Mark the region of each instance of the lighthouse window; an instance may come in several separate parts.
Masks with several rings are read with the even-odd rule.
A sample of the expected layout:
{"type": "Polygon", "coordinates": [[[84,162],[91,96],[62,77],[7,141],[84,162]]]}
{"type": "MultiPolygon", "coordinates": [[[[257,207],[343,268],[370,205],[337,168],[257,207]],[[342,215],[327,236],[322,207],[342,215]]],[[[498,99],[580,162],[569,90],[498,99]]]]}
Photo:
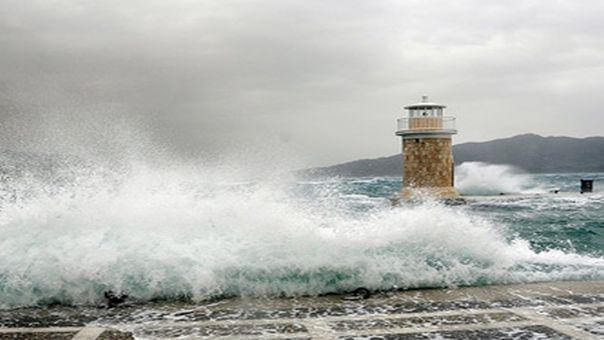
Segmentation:
{"type": "Polygon", "coordinates": [[[422,114],[423,116],[427,116],[428,114],[428,113],[424,111],[422,114]]]}

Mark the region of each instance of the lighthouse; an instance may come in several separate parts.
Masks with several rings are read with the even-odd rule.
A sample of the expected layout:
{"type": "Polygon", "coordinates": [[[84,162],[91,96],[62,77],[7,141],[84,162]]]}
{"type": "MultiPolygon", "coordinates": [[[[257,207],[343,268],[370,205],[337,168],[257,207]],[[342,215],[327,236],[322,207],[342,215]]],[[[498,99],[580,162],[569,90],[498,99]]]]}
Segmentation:
{"type": "Polygon", "coordinates": [[[405,106],[406,116],[397,120],[397,130],[395,134],[402,138],[403,167],[403,186],[400,199],[419,199],[428,196],[440,199],[454,199],[460,196],[454,185],[454,163],[452,151],[452,135],[456,134],[455,117],[444,115],[445,105],[430,102],[427,96],[423,96],[421,102],[405,106]]]}

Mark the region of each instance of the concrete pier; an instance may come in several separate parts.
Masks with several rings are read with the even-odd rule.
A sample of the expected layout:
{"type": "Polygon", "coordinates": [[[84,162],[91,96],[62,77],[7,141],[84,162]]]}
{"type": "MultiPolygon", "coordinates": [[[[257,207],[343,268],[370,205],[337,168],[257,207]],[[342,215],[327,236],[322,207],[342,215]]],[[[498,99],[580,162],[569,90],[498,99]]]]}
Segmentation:
{"type": "Polygon", "coordinates": [[[239,298],[203,304],[181,303],[153,303],[112,308],[75,307],[27,308],[0,312],[0,339],[113,339],[148,338],[291,339],[428,339],[436,338],[455,339],[602,339],[604,335],[604,281],[569,282],[540,283],[444,289],[428,289],[378,293],[367,299],[353,300],[349,297],[337,295],[286,299],[239,298]]]}

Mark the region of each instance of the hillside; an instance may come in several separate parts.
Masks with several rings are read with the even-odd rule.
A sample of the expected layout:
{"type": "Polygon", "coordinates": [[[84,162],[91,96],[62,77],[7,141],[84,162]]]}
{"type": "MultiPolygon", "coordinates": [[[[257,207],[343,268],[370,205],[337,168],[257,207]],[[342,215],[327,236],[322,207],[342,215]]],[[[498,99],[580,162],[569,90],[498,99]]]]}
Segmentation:
{"type": "MultiPolygon", "coordinates": [[[[526,134],[513,137],[478,143],[465,143],[452,146],[456,165],[469,161],[477,161],[495,164],[508,164],[532,173],[575,172],[604,172],[604,137],[573,138],[569,137],[544,137],[533,134],[526,134]]],[[[363,159],[327,167],[308,169],[300,171],[301,176],[335,176],[354,177],[377,176],[400,176],[402,172],[401,154],[373,159],[363,159]]]]}

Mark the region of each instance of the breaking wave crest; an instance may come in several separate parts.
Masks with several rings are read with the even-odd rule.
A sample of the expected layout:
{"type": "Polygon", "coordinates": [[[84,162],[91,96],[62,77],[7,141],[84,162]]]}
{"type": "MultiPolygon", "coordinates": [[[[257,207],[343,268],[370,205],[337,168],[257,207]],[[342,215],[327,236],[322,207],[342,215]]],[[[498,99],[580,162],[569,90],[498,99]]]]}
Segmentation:
{"type": "Polygon", "coordinates": [[[357,209],[358,197],[348,201],[337,184],[303,184],[295,181],[238,183],[203,172],[181,170],[152,170],[143,168],[111,181],[90,175],[75,186],[30,194],[26,200],[5,200],[0,216],[0,306],[4,308],[54,303],[75,304],[98,304],[105,290],[126,292],[136,300],[187,298],[198,300],[221,296],[245,295],[289,296],[349,291],[359,287],[386,289],[591,278],[604,277],[604,259],[554,250],[535,252],[527,241],[508,234],[505,227],[457,208],[428,203],[419,206],[393,209],[380,199],[364,200],[365,209],[357,209]]]}
{"type": "Polygon", "coordinates": [[[456,186],[461,193],[465,195],[489,195],[510,194],[533,193],[540,193],[545,191],[538,184],[534,183],[530,176],[521,172],[520,170],[508,165],[498,165],[479,162],[465,162],[456,167],[456,186]]]}

